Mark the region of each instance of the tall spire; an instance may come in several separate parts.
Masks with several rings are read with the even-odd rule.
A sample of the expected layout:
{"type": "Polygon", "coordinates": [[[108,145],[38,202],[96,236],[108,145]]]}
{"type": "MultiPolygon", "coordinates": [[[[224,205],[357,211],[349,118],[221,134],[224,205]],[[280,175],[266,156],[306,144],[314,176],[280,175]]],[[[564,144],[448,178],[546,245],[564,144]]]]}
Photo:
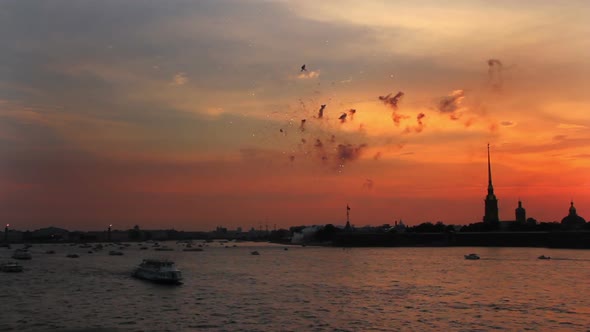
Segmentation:
{"type": "Polygon", "coordinates": [[[494,193],[492,182],[491,168],[490,151],[490,147],[488,142],[487,150],[488,164],[488,184],[487,195],[485,199],[485,213],[483,219],[484,222],[493,225],[497,225],[499,222],[498,204],[497,199],[494,193]]]}
{"type": "Polygon", "coordinates": [[[488,166],[488,195],[492,195],[494,194],[493,190],[492,179],[491,169],[490,152],[490,146],[488,142],[487,148],[488,166]]]}
{"type": "Polygon", "coordinates": [[[348,204],[347,205],[347,220],[344,231],[351,231],[352,228],[350,224],[349,218],[350,208],[348,204]]]}

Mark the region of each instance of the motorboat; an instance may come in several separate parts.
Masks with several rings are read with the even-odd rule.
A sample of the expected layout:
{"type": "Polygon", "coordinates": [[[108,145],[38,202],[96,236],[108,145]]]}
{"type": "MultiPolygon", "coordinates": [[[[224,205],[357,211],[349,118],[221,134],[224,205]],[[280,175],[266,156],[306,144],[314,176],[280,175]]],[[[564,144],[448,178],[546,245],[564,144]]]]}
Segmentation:
{"type": "Polygon", "coordinates": [[[109,255],[114,256],[122,256],[123,254],[123,252],[117,251],[109,251],[109,255]]]}
{"type": "Polygon", "coordinates": [[[23,270],[23,268],[19,263],[15,262],[8,262],[6,263],[0,264],[0,271],[5,272],[22,272],[23,270]]]}
{"type": "Polygon", "coordinates": [[[13,259],[28,260],[32,259],[32,255],[31,254],[28,250],[24,249],[16,249],[12,256],[13,259]]]}
{"type": "Polygon", "coordinates": [[[259,255],[261,254],[257,251],[253,251],[252,250],[251,255],[259,255]]]}
{"type": "Polygon", "coordinates": [[[47,254],[55,254],[55,251],[53,250],[48,250],[44,253],[47,254]]]}
{"type": "Polygon", "coordinates": [[[69,258],[79,258],[79,255],[77,254],[67,254],[66,257],[69,258]]]}
{"type": "Polygon", "coordinates": [[[480,258],[477,254],[473,253],[466,255],[464,255],[465,259],[470,260],[479,260],[480,258]]]}
{"type": "Polygon", "coordinates": [[[547,260],[552,258],[549,256],[542,255],[538,257],[538,259],[547,260]]]}
{"type": "Polygon", "coordinates": [[[182,284],[182,275],[173,262],[168,260],[150,259],[144,259],[134,270],[132,274],[134,277],[159,283],[172,284],[182,284]]]}

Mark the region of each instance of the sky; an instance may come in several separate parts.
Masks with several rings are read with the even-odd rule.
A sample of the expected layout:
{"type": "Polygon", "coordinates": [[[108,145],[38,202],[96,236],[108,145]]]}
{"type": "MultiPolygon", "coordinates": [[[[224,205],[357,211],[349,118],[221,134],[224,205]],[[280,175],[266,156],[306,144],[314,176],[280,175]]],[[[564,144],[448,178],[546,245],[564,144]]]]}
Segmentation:
{"type": "Polygon", "coordinates": [[[137,225],[144,229],[211,230],[218,226],[243,229],[332,223],[344,225],[348,203],[353,226],[379,225],[400,220],[409,225],[440,221],[449,224],[467,224],[482,221],[487,184],[487,143],[491,151],[493,182],[502,220],[513,220],[519,198],[530,216],[540,221],[560,221],[567,213],[572,199],[580,215],[590,220],[590,60],[590,4],[586,1],[379,1],[246,0],[142,1],[31,1],[9,0],[0,2],[0,218],[19,230],[54,226],[80,230],[100,230],[110,225],[125,230],[137,225]]]}

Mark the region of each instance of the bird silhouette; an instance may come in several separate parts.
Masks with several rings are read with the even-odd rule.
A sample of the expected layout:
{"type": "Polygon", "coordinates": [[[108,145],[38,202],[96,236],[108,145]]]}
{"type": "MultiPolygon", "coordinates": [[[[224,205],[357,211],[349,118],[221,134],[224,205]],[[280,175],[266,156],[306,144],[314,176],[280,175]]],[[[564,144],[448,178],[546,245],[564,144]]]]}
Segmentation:
{"type": "Polygon", "coordinates": [[[301,72],[306,71],[308,70],[306,70],[306,66],[304,63],[301,67],[301,72]]]}

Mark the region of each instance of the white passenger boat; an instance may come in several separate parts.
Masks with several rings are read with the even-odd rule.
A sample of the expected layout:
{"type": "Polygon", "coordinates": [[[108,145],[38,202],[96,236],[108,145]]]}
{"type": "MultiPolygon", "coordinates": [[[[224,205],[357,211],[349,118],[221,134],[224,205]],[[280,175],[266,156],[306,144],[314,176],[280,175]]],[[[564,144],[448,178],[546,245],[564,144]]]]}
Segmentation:
{"type": "Polygon", "coordinates": [[[21,272],[23,271],[23,267],[18,263],[14,262],[8,262],[0,265],[0,271],[5,272],[21,272]]]}
{"type": "Polygon", "coordinates": [[[175,266],[174,262],[166,260],[150,259],[144,259],[140,265],[135,268],[132,275],[137,278],[143,279],[159,283],[174,284],[182,284],[182,274],[175,266]]]}

